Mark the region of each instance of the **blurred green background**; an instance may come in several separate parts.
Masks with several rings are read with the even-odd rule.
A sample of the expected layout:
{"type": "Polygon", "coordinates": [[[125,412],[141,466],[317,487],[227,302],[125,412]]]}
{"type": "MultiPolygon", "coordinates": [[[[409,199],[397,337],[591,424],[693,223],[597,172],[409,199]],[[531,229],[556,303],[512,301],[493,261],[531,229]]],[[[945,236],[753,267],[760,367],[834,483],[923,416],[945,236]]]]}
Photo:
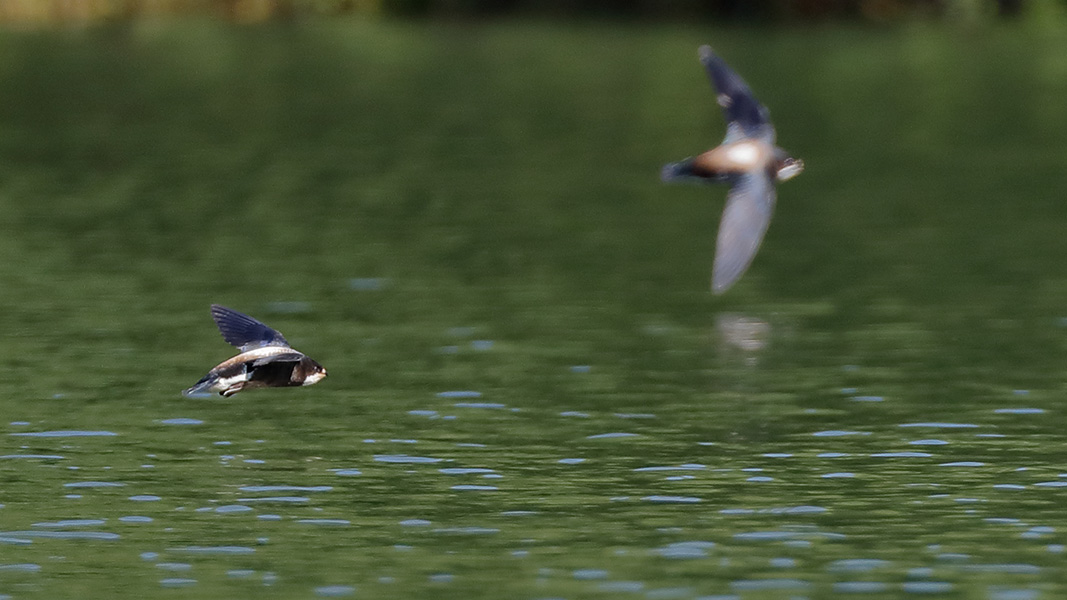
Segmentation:
{"type": "Polygon", "coordinates": [[[554,18],[607,17],[618,19],[776,21],[794,20],[853,19],[882,22],[929,18],[968,22],[999,17],[1013,18],[1054,6],[1062,10],[1063,0],[75,0],[3,0],[0,4],[0,21],[46,23],[109,20],[120,21],[147,17],[209,15],[239,22],[285,21],[312,16],[339,16],[348,15],[410,17],[476,18],[510,16],[545,16],[554,18]]]}

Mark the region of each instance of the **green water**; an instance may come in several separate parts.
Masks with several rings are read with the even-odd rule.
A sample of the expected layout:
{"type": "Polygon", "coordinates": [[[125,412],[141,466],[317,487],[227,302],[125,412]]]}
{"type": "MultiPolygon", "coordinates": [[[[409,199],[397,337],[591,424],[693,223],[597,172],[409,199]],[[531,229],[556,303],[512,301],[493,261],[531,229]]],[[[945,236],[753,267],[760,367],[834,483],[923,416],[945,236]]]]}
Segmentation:
{"type": "Polygon", "coordinates": [[[976,31],[807,29],[733,30],[518,24],[391,25],[341,22],[270,30],[151,23],[107,30],[0,34],[0,596],[20,598],[708,598],[1058,598],[1067,595],[1063,367],[1067,349],[1067,32],[1053,28],[976,31]],[[711,146],[724,129],[695,54],[709,42],[740,71],[773,113],[782,145],[807,162],[805,174],[781,186],[776,217],[749,273],[722,298],[709,294],[710,268],[724,188],[660,185],[659,166],[711,146]],[[178,394],[233,351],[216,333],[207,309],[214,301],[260,317],[329,369],[329,377],[315,387],[242,393],[230,399],[190,400],[178,394]]]}

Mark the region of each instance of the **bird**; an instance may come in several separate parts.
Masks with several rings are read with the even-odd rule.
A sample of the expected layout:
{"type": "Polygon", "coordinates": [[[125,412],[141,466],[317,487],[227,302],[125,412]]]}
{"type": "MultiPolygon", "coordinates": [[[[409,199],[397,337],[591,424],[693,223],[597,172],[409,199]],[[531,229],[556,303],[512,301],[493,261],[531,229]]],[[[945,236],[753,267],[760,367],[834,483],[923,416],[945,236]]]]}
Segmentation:
{"type": "Polygon", "coordinates": [[[665,182],[691,178],[707,183],[726,182],[730,187],[718,232],[711,287],[714,294],[722,294],[740,278],[752,262],[771,219],[776,199],[776,183],[793,178],[804,169],[803,163],[775,144],[776,133],[766,107],[757,100],[744,80],[708,45],[699,48],[699,57],[717,94],[717,103],[721,106],[727,125],[725,137],[720,145],[694,157],[664,165],[660,178],[665,182]]]}
{"type": "Polygon", "coordinates": [[[312,385],[326,377],[326,369],[319,363],[291,347],[280,332],[247,315],[217,304],[211,304],[211,314],[224,340],[240,349],[241,353],[217,365],[195,384],[182,392],[185,397],[203,397],[215,392],[224,397],[229,397],[243,390],[267,387],[287,387],[312,385]]]}

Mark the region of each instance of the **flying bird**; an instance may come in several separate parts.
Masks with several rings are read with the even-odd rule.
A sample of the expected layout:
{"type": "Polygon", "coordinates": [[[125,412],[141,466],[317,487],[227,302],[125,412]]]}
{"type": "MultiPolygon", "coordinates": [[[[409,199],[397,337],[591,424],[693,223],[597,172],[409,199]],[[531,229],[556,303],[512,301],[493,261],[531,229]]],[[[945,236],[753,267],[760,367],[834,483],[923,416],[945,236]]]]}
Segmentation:
{"type": "Polygon", "coordinates": [[[242,390],[266,387],[286,387],[311,385],[325,378],[326,370],[322,365],[291,347],[281,333],[251,317],[214,303],[211,307],[212,316],[224,340],[239,348],[241,353],[213,368],[193,386],[182,392],[186,397],[201,397],[216,392],[225,397],[231,396],[242,390]]]}
{"type": "Polygon", "coordinates": [[[697,179],[708,183],[725,182],[731,186],[719,228],[712,277],[712,292],[720,295],[733,285],[747,269],[755,256],[772,216],[776,198],[775,182],[788,180],[803,171],[803,162],[792,157],[775,143],[776,134],[767,109],[753,95],[747,84],[708,45],[699,48],[699,57],[717,93],[717,102],[722,107],[727,126],[725,138],[720,145],[697,156],[663,166],[661,180],[668,182],[680,179],[697,179]]]}

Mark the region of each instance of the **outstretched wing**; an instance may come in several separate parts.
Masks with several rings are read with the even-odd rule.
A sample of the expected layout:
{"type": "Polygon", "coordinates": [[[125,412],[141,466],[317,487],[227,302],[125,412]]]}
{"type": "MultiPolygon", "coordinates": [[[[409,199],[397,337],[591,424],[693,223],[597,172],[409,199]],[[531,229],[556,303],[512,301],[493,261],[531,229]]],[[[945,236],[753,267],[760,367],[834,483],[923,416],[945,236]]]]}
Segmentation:
{"type": "Polygon", "coordinates": [[[728,196],[718,233],[712,280],[712,292],[720,295],[734,284],[748,268],[757,252],[772,216],[775,203],[775,188],[769,174],[763,170],[739,176],[734,182],[728,196]]]}
{"type": "Polygon", "coordinates": [[[727,123],[727,134],[724,143],[729,143],[745,137],[762,139],[773,143],[775,133],[769,118],[769,112],[754,96],[745,81],[735,72],[707,45],[699,48],[700,58],[717,93],[717,102],[722,107],[727,123]]]}
{"type": "Polygon", "coordinates": [[[290,346],[282,334],[257,320],[249,316],[214,303],[211,307],[211,314],[223,338],[229,343],[239,348],[242,352],[264,346],[290,346]]]}

